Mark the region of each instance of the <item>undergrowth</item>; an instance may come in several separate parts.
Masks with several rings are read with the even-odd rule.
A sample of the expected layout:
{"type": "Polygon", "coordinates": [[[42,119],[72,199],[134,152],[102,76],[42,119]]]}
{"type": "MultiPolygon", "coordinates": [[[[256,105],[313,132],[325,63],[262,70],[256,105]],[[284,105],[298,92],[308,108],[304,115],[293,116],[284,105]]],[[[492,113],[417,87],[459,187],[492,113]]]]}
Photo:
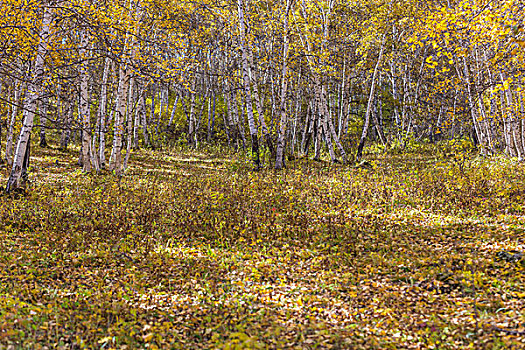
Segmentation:
{"type": "Polygon", "coordinates": [[[369,167],[334,166],[305,159],[289,162],[285,171],[251,171],[249,162],[219,152],[137,151],[125,176],[82,174],[77,168],[74,152],[62,155],[58,164],[54,149],[37,150],[26,196],[0,198],[0,349],[53,348],[71,349],[94,348],[116,349],[151,348],[221,348],[225,349],[264,348],[437,348],[441,349],[521,347],[524,340],[524,229],[523,200],[524,166],[509,159],[482,158],[460,152],[436,156],[423,152],[396,154],[375,153],[369,167]]]}

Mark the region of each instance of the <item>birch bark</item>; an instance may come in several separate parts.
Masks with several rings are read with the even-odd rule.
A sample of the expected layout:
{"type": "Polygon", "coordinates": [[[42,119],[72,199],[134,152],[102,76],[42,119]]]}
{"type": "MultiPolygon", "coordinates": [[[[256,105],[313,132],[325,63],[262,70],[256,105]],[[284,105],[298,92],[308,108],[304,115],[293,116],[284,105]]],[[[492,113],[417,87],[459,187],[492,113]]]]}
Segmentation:
{"type": "Polygon", "coordinates": [[[289,48],[289,16],[293,0],[286,0],[286,7],[284,15],[284,23],[283,27],[284,37],[283,50],[282,63],[281,84],[280,95],[281,99],[280,104],[280,118],[278,139],[277,143],[275,167],[277,169],[282,169],[284,165],[284,155],[285,139],[287,119],[286,107],[287,87],[288,62],[289,48]]]}
{"type": "Polygon", "coordinates": [[[123,122],[126,114],[127,104],[127,97],[129,89],[129,75],[126,67],[121,66],[119,70],[119,76],[117,105],[115,109],[114,120],[114,132],[112,148],[109,164],[109,170],[115,171],[117,175],[120,175],[122,170],[122,157],[121,153],[122,149],[122,139],[124,128],[123,122]]]}
{"type": "Polygon", "coordinates": [[[375,85],[384,50],[385,42],[385,37],[384,35],[382,42],[377,62],[375,66],[372,78],[369,96],[362,133],[359,142],[356,157],[356,164],[361,160],[363,148],[368,134],[370,123],[370,118],[372,110],[374,98],[375,89],[375,85]]]}
{"type": "Polygon", "coordinates": [[[248,48],[247,39],[249,29],[247,20],[245,19],[244,10],[247,6],[243,0],[238,0],[238,16],[240,31],[240,41],[242,54],[241,54],[243,78],[244,95],[245,99],[247,113],[247,117],[252,147],[252,156],[255,168],[259,169],[260,167],[258,133],[255,123],[252,96],[250,85],[248,54],[247,51],[252,49],[248,48]]]}
{"type": "Polygon", "coordinates": [[[14,85],[14,93],[13,102],[11,105],[11,115],[10,120],[7,127],[6,136],[6,141],[5,160],[8,166],[11,167],[13,162],[13,143],[14,129],[17,117],[20,111],[20,105],[22,98],[22,83],[14,85]]]}
{"type": "MultiPolygon", "coordinates": [[[[79,108],[82,132],[82,151],[81,160],[84,173],[85,172],[90,172],[92,167],[91,150],[91,136],[90,117],[89,94],[89,79],[88,64],[86,60],[86,56],[89,37],[87,32],[83,29],[81,36],[80,48],[79,53],[83,61],[80,68],[80,95],[79,108]]],[[[97,168],[96,164],[92,165],[97,168]]]]}
{"type": "Polygon", "coordinates": [[[53,16],[52,10],[50,2],[43,0],[43,13],[42,24],[39,35],[40,41],[38,45],[31,79],[28,83],[28,87],[27,98],[24,102],[23,117],[23,125],[18,140],[12,166],[12,169],[6,185],[6,192],[10,192],[20,188],[22,175],[24,168],[29,161],[29,148],[30,137],[33,125],[36,103],[41,94],[41,87],[44,76],[45,55],[47,50],[50,33],[50,27],[53,16]]]}
{"type": "Polygon", "coordinates": [[[98,169],[105,169],[106,164],[105,153],[105,146],[106,124],[105,125],[107,110],[107,89],[108,79],[110,71],[111,61],[109,57],[107,57],[104,62],[104,68],[101,87],[97,117],[96,139],[100,140],[99,141],[99,147],[97,161],[98,165],[98,169]]]}

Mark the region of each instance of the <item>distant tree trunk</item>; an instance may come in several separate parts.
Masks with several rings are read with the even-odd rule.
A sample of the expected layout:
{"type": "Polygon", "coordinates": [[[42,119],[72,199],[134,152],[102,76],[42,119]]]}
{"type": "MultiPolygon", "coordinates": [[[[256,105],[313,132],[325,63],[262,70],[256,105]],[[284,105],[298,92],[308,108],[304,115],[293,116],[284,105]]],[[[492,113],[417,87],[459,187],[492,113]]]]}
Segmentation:
{"type": "Polygon", "coordinates": [[[340,89],[338,103],[339,103],[337,111],[338,111],[337,116],[338,123],[337,132],[338,138],[341,139],[343,126],[344,112],[344,104],[346,76],[346,59],[344,59],[343,62],[342,80],[340,85],[340,89]]]}
{"type": "Polygon", "coordinates": [[[226,136],[228,145],[231,149],[231,139],[229,123],[227,113],[228,113],[226,110],[226,112],[222,114],[223,118],[223,122],[226,136]]]}
{"type": "Polygon", "coordinates": [[[163,120],[162,118],[165,116],[167,117],[168,110],[169,106],[169,87],[166,86],[163,90],[163,99],[161,102],[160,118],[159,118],[162,124],[163,120]]]}
{"type": "MultiPolygon", "coordinates": [[[[6,160],[2,158],[2,146],[1,148],[2,140],[2,136],[3,128],[4,124],[2,120],[0,120],[0,164],[3,164],[5,161],[6,160]]],[[[7,123],[7,117],[5,122],[7,123]]],[[[4,91],[0,91],[0,93],[2,92],[4,91]]]]}
{"type": "Polygon", "coordinates": [[[234,91],[234,87],[231,85],[227,94],[227,103],[228,115],[227,113],[228,121],[228,125],[230,129],[230,133],[234,146],[235,151],[238,151],[239,147],[239,141],[240,137],[238,125],[238,119],[237,115],[238,115],[237,105],[235,101],[236,95],[234,91]]]}
{"type": "MultiPolygon", "coordinates": [[[[483,93],[482,89],[478,88],[477,93],[479,112],[482,119],[479,126],[483,129],[486,136],[486,146],[488,150],[492,153],[495,151],[494,147],[493,136],[492,131],[490,126],[490,122],[492,118],[492,114],[490,117],[487,115],[484,103],[483,93]]],[[[476,68],[478,72],[481,72],[480,54],[478,49],[476,46],[475,53],[475,58],[476,68]]],[[[482,74],[477,74],[477,84],[480,88],[484,83],[482,74]]],[[[492,80],[490,76],[489,70],[487,70],[489,73],[489,80],[492,80]]]]}
{"type": "MultiPolygon", "coordinates": [[[[84,30],[81,35],[81,38],[79,54],[85,61],[81,64],[80,73],[80,96],[79,107],[82,135],[82,153],[81,160],[84,172],[91,172],[92,165],[91,134],[91,122],[89,96],[89,75],[86,57],[86,48],[88,45],[88,35],[84,30]]],[[[97,169],[97,165],[96,162],[93,166],[97,169]]]]}
{"type": "Polygon", "coordinates": [[[318,116],[318,140],[321,145],[321,137],[325,138],[331,161],[336,162],[337,161],[333,147],[331,138],[331,134],[329,134],[328,124],[328,120],[329,116],[327,112],[328,110],[326,107],[327,102],[326,95],[326,91],[324,87],[321,83],[321,79],[315,72],[314,75],[315,79],[314,84],[315,102],[317,106],[318,116]]]}
{"type": "Polygon", "coordinates": [[[238,141],[239,137],[242,142],[242,146],[244,151],[246,148],[246,139],[244,129],[244,125],[243,121],[244,117],[241,119],[239,116],[239,110],[237,96],[237,90],[235,90],[235,92],[232,97],[232,102],[231,100],[232,107],[233,117],[236,133],[238,137],[237,139],[238,141]]]}
{"type": "Polygon", "coordinates": [[[47,111],[48,107],[48,98],[46,97],[42,99],[40,106],[39,112],[40,134],[40,147],[44,148],[48,146],[46,138],[46,125],[48,121],[47,111]]]}
{"type": "Polygon", "coordinates": [[[136,106],[134,98],[135,78],[133,75],[130,79],[128,94],[128,98],[127,105],[128,107],[126,111],[126,154],[124,159],[123,168],[124,172],[127,169],[128,163],[130,157],[132,145],[133,137],[133,120],[134,122],[133,114],[135,111],[135,106],[136,106]]]}
{"type": "MultiPolygon", "coordinates": [[[[111,61],[109,57],[107,57],[104,62],[104,69],[102,79],[97,118],[96,137],[93,139],[98,139],[99,143],[99,147],[97,160],[98,164],[98,169],[105,169],[106,165],[105,152],[105,148],[106,144],[105,140],[106,130],[107,98],[107,89],[109,73],[110,73],[111,61]]],[[[92,145],[95,146],[95,143],[92,145]]]]}
{"type": "Polygon", "coordinates": [[[22,181],[27,181],[28,179],[28,171],[30,159],[31,139],[31,135],[29,135],[29,137],[26,149],[24,155],[22,164],[21,177],[22,181]]]}
{"type": "Polygon", "coordinates": [[[165,113],[165,108],[167,108],[169,91],[167,87],[162,87],[162,85],[159,94],[159,113],[155,126],[155,134],[157,141],[159,137],[159,135],[160,125],[162,121],[162,119],[165,113]]]}
{"type": "Polygon", "coordinates": [[[207,104],[203,101],[208,101],[208,92],[207,92],[203,95],[205,96],[200,95],[201,106],[199,110],[199,114],[198,120],[196,117],[196,121],[194,133],[194,144],[197,149],[199,145],[198,133],[201,126],[203,113],[206,105],[207,104]]]}
{"type": "Polygon", "coordinates": [[[373,72],[371,84],[370,91],[364,123],[361,137],[359,141],[356,157],[356,163],[358,163],[361,159],[364,146],[369,129],[370,123],[370,116],[372,111],[375,89],[375,85],[379,68],[384,50],[385,38],[386,38],[384,35],[382,42],[377,62],[373,72]]]}
{"type": "Polygon", "coordinates": [[[382,112],[382,110],[380,106],[378,106],[381,102],[376,99],[375,98],[374,108],[373,106],[372,116],[375,127],[380,141],[383,146],[387,146],[387,141],[382,128],[380,115],[382,112]]]}
{"type": "MultiPolygon", "coordinates": [[[[147,124],[149,127],[150,123],[152,126],[155,121],[155,106],[156,88],[156,84],[152,84],[151,87],[151,100],[150,117],[147,124]]],[[[153,130],[151,130],[151,141],[152,145],[154,145],[156,141],[153,132],[153,130]]]]}
{"type": "Polygon", "coordinates": [[[142,108],[141,107],[142,123],[142,128],[144,140],[144,144],[146,148],[151,148],[152,146],[149,135],[148,128],[148,120],[147,115],[146,100],[145,93],[143,93],[141,98],[141,102],[142,108]]]}
{"type": "Polygon", "coordinates": [[[11,117],[7,127],[6,136],[6,146],[5,159],[9,168],[12,166],[13,158],[13,145],[14,129],[16,122],[17,117],[20,111],[20,106],[22,98],[22,83],[14,85],[14,94],[13,103],[11,106],[11,117]]]}
{"type": "MultiPolygon", "coordinates": [[[[339,150],[341,154],[342,162],[346,164],[346,153],[343,146],[340,142],[331,118],[328,106],[327,88],[323,84],[322,93],[322,108],[324,108],[324,112],[326,121],[327,132],[327,139],[331,136],[339,150]],[[330,135],[328,135],[329,131],[330,135]]],[[[334,159],[331,161],[336,161],[334,155],[334,159]]],[[[331,145],[328,147],[332,147],[331,145]]]]}
{"type": "Polygon", "coordinates": [[[321,151],[322,139],[323,135],[322,131],[322,127],[320,126],[321,122],[321,118],[318,109],[317,104],[315,104],[315,109],[314,122],[313,127],[314,125],[314,156],[313,160],[320,161],[321,151]]]}
{"type": "Polygon", "coordinates": [[[168,125],[168,127],[171,127],[173,123],[174,117],[175,116],[178,103],[180,95],[178,94],[177,94],[174,102],[172,108],[172,110],[168,125]]]}
{"type": "Polygon", "coordinates": [[[253,107],[253,103],[250,84],[248,55],[247,51],[252,49],[246,44],[247,37],[247,33],[249,29],[247,20],[245,24],[244,10],[246,3],[242,0],[238,0],[238,15],[240,31],[240,39],[242,54],[242,63],[243,81],[248,123],[252,147],[252,156],[255,168],[260,169],[259,148],[258,133],[254,118],[253,107]]]}
{"type": "MultiPolygon", "coordinates": [[[[516,116],[516,110],[512,92],[510,87],[505,89],[506,106],[507,106],[505,115],[507,116],[507,128],[509,144],[512,154],[517,156],[519,162],[523,160],[523,151],[520,140],[519,131],[518,119],[516,116]]],[[[505,80],[504,74],[500,72],[500,76],[503,84],[505,80]]],[[[502,107],[504,106],[502,97],[502,107]]]]}
{"type": "Polygon", "coordinates": [[[523,119],[525,115],[525,109],[523,106],[523,100],[521,96],[519,96],[520,107],[521,119],[521,146],[525,151],[525,119],[523,119]]]}
{"type": "MultiPolygon", "coordinates": [[[[226,104],[226,113],[223,114],[225,129],[228,138],[228,142],[229,146],[234,148],[236,152],[238,149],[238,145],[237,136],[235,130],[233,126],[232,117],[231,91],[225,91],[224,97],[226,104]]],[[[225,87],[225,88],[231,89],[231,87],[225,87]]]]}
{"type": "MultiPolygon", "coordinates": [[[[189,107],[189,113],[188,113],[186,108],[184,108],[184,112],[185,112],[188,124],[187,145],[193,148],[197,146],[194,142],[195,138],[194,136],[196,124],[195,121],[195,110],[196,102],[195,104],[196,95],[195,90],[193,87],[193,92],[190,92],[191,96],[190,95],[188,99],[189,107]]],[[[195,83],[193,86],[195,87],[195,83]]]]}
{"type": "Polygon", "coordinates": [[[136,107],[134,115],[133,134],[132,137],[132,146],[135,150],[139,148],[139,127],[141,122],[142,108],[143,107],[142,102],[144,91],[143,87],[139,82],[137,85],[137,100],[136,107]]]}
{"type": "Polygon", "coordinates": [[[45,57],[47,50],[49,35],[49,29],[52,19],[52,15],[51,8],[47,6],[48,2],[44,0],[43,3],[44,9],[41,28],[39,35],[40,41],[37,48],[36,56],[31,79],[28,85],[27,99],[24,101],[23,118],[23,123],[17,144],[16,150],[14,156],[11,172],[6,185],[6,192],[10,192],[18,189],[21,185],[21,178],[24,168],[29,162],[29,146],[31,130],[32,130],[36,104],[37,100],[40,96],[41,87],[44,76],[44,71],[45,57]]]}
{"type": "Polygon", "coordinates": [[[311,103],[309,103],[307,109],[306,115],[306,119],[304,125],[301,142],[300,149],[302,154],[307,155],[308,155],[308,152],[310,145],[311,138],[312,136],[314,119],[311,112],[311,103]]]}
{"type": "Polygon", "coordinates": [[[476,112],[476,109],[474,103],[469,71],[465,57],[463,57],[463,64],[465,80],[467,85],[468,102],[472,120],[472,122],[476,135],[477,140],[478,140],[481,147],[481,153],[486,155],[485,144],[485,139],[483,131],[480,127],[476,112]]]}
{"type": "Polygon", "coordinates": [[[286,106],[287,90],[288,86],[287,81],[289,46],[289,31],[288,27],[290,10],[291,10],[292,0],[286,0],[286,9],[284,15],[284,25],[283,30],[284,34],[283,47],[281,82],[280,97],[281,97],[280,108],[280,120],[279,129],[276,152],[275,169],[283,169],[285,160],[284,157],[285,143],[285,139],[287,119],[286,106]]]}
{"type": "MultiPolygon", "coordinates": [[[[291,135],[290,150],[292,155],[295,155],[295,150],[297,139],[296,134],[297,136],[297,132],[298,124],[300,123],[299,119],[300,119],[299,113],[301,109],[301,98],[300,99],[299,96],[296,97],[295,105],[295,109],[293,121],[293,125],[291,125],[291,131],[292,129],[291,135]]],[[[297,89],[299,89],[300,79],[300,75],[297,83],[298,87],[297,89]]],[[[299,95],[299,92],[296,94],[299,95]]]]}
{"type": "Polygon", "coordinates": [[[109,164],[109,170],[115,171],[117,175],[120,175],[122,170],[122,140],[124,128],[124,119],[126,115],[129,86],[129,75],[127,71],[127,67],[123,67],[121,66],[119,70],[119,79],[117,95],[118,95],[117,101],[117,105],[115,109],[114,124],[114,133],[112,149],[109,164]]]}
{"type": "Polygon", "coordinates": [[[264,114],[263,104],[260,97],[259,93],[257,75],[257,71],[254,66],[253,61],[253,56],[251,51],[249,51],[249,59],[251,67],[251,74],[253,82],[252,86],[253,90],[253,98],[255,101],[258,116],[262,131],[262,136],[269,151],[271,159],[275,159],[276,156],[275,149],[272,138],[267,126],[264,114]]]}
{"type": "Polygon", "coordinates": [[[61,129],[60,149],[64,151],[66,150],[69,144],[71,135],[71,124],[73,119],[74,107],[75,107],[74,102],[69,102],[63,101],[62,104],[61,129]]]}
{"type": "Polygon", "coordinates": [[[207,142],[211,142],[214,136],[215,119],[216,115],[216,95],[217,94],[213,93],[213,101],[211,109],[212,110],[208,112],[208,123],[207,142]],[[211,111],[211,116],[210,114],[211,111]]]}

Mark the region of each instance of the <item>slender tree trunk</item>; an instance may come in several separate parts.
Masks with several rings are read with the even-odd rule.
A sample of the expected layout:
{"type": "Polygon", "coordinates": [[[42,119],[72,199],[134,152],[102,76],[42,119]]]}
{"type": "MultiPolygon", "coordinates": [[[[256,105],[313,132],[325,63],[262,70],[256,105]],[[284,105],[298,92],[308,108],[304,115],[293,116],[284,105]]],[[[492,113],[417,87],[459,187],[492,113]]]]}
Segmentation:
{"type": "Polygon", "coordinates": [[[346,57],[343,61],[342,82],[341,80],[340,89],[338,103],[339,103],[337,117],[338,124],[337,131],[338,138],[341,139],[341,135],[343,126],[344,110],[345,87],[346,77],[346,57]]]}
{"type": "Polygon", "coordinates": [[[106,165],[105,152],[105,146],[106,124],[105,125],[107,110],[107,88],[109,73],[110,73],[111,61],[109,57],[106,57],[104,63],[104,68],[102,80],[100,96],[99,101],[99,105],[97,117],[97,131],[96,138],[99,142],[99,147],[97,160],[99,169],[105,169],[106,165]]]}
{"type": "Polygon", "coordinates": [[[168,127],[171,127],[173,123],[174,117],[175,116],[178,103],[180,95],[178,94],[177,93],[175,100],[173,104],[171,113],[170,118],[168,125],[168,127]]]}
{"type": "Polygon", "coordinates": [[[144,91],[141,97],[141,101],[142,109],[141,107],[142,123],[142,127],[144,142],[144,146],[147,148],[151,148],[152,146],[149,135],[148,126],[148,121],[146,103],[146,98],[145,93],[144,91]]]}
{"type": "MultiPolygon", "coordinates": [[[[228,111],[226,111],[226,112],[222,114],[223,118],[223,122],[226,136],[228,145],[231,149],[231,140],[229,123],[228,118],[228,111]]],[[[226,100],[228,100],[227,97],[226,100]]]]}
{"type": "Polygon", "coordinates": [[[49,35],[49,28],[53,17],[51,8],[47,6],[49,1],[43,1],[44,9],[42,23],[39,35],[40,41],[37,48],[36,57],[31,80],[28,84],[27,98],[24,102],[23,117],[23,125],[18,140],[16,150],[14,156],[11,172],[6,185],[6,192],[10,192],[18,189],[21,185],[21,178],[23,169],[29,162],[29,147],[31,131],[33,127],[33,123],[35,112],[36,102],[40,95],[40,91],[45,72],[44,71],[45,57],[47,50],[49,35]]]}
{"type": "Polygon", "coordinates": [[[188,129],[187,142],[189,147],[195,148],[196,144],[194,142],[195,124],[195,107],[196,103],[195,102],[196,96],[195,89],[192,90],[194,91],[190,93],[191,95],[188,100],[189,106],[189,113],[186,112],[186,108],[184,109],[187,119],[188,125],[188,129]]]}
{"type": "Polygon", "coordinates": [[[46,124],[48,124],[48,119],[47,112],[49,101],[47,97],[42,99],[42,101],[40,105],[39,115],[40,129],[40,147],[44,148],[48,146],[46,138],[46,124]]]}
{"type": "Polygon", "coordinates": [[[467,86],[467,91],[469,107],[473,124],[477,138],[481,147],[481,153],[486,155],[485,144],[485,138],[482,130],[479,125],[478,119],[476,114],[476,110],[473,99],[472,92],[472,88],[470,79],[470,75],[466,60],[466,57],[463,57],[463,61],[464,73],[467,86]]]}
{"type": "Polygon", "coordinates": [[[246,5],[243,0],[238,0],[238,15],[240,31],[240,39],[242,54],[242,63],[243,81],[248,123],[252,147],[252,156],[255,168],[260,169],[259,148],[258,133],[254,117],[252,95],[250,86],[249,67],[248,56],[247,51],[252,49],[248,47],[246,42],[249,29],[247,20],[245,24],[244,9],[246,5]]]}
{"type": "Polygon", "coordinates": [[[112,149],[109,164],[109,170],[115,171],[117,175],[120,175],[122,170],[122,157],[121,153],[122,149],[122,140],[124,128],[124,119],[126,114],[129,86],[129,76],[126,67],[120,67],[119,72],[118,96],[114,119],[114,133],[112,149]]]}
{"type": "MultiPolygon", "coordinates": [[[[84,172],[90,172],[92,167],[90,154],[92,154],[91,147],[91,121],[89,99],[89,74],[86,59],[86,48],[88,45],[88,35],[84,30],[81,35],[80,50],[79,49],[80,57],[85,61],[81,64],[80,73],[80,95],[79,108],[82,132],[82,153],[81,160],[84,172]]],[[[96,164],[92,164],[96,167],[96,164]]]]}
{"type": "Polygon", "coordinates": [[[201,125],[204,108],[205,108],[206,104],[207,103],[203,102],[208,100],[207,92],[205,95],[200,97],[201,102],[201,106],[199,112],[199,117],[196,121],[194,133],[194,138],[193,136],[195,147],[198,148],[199,146],[198,133],[201,125]]]}
{"type": "Polygon", "coordinates": [[[523,106],[523,100],[521,96],[519,96],[520,107],[521,117],[520,115],[521,123],[521,146],[525,151],[525,118],[525,110],[523,106]]]}
{"type": "Polygon", "coordinates": [[[377,62],[373,72],[369,96],[363,129],[359,142],[357,151],[356,156],[356,163],[358,163],[361,159],[364,146],[368,133],[370,122],[370,116],[372,111],[375,89],[375,85],[382,57],[384,51],[385,39],[386,38],[384,35],[382,42],[377,62]]]}
{"type": "MultiPolygon", "coordinates": [[[[150,117],[148,121],[148,127],[151,123],[152,126],[155,121],[155,98],[157,93],[156,90],[156,84],[152,84],[151,89],[151,100],[150,117]]],[[[152,129],[151,134],[153,135],[150,135],[152,140],[152,142],[153,146],[156,142],[155,137],[152,129]]]]}
{"type": "Polygon", "coordinates": [[[307,138],[309,129],[310,121],[311,120],[309,110],[310,112],[310,105],[308,102],[305,118],[305,122],[304,122],[302,134],[301,141],[299,148],[300,156],[304,155],[305,154],[306,138],[307,138]]]}
{"type": "Polygon", "coordinates": [[[143,84],[138,83],[137,86],[138,93],[137,96],[137,106],[135,110],[134,117],[133,131],[132,146],[135,150],[139,148],[139,129],[141,117],[142,109],[143,105],[142,104],[142,97],[144,93],[144,89],[142,85],[143,84]]]}
{"type": "MultiPolygon", "coordinates": [[[[295,153],[296,139],[297,129],[300,117],[299,118],[299,113],[301,105],[301,97],[300,99],[297,92],[297,95],[295,103],[295,110],[294,114],[293,125],[291,126],[292,130],[291,134],[292,134],[291,139],[291,143],[290,147],[291,153],[293,156],[295,153]]],[[[299,88],[300,81],[300,77],[297,84],[299,88]]]]}
{"type": "Polygon", "coordinates": [[[155,134],[157,141],[159,138],[160,124],[162,123],[162,119],[165,113],[165,108],[167,108],[169,91],[167,87],[163,88],[161,85],[161,89],[159,93],[159,103],[160,101],[159,109],[159,113],[158,117],[156,121],[155,130],[155,134]]]}
{"type": "Polygon", "coordinates": [[[62,109],[62,115],[61,128],[62,128],[61,132],[60,149],[64,151],[66,150],[69,144],[71,136],[71,124],[73,119],[74,107],[75,107],[74,102],[67,102],[63,101],[61,109],[62,109]]]}
{"type": "Polygon", "coordinates": [[[387,143],[386,138],[383,132],[383,129],[381,124],[379,115],[381,112],[377,105],[377,104],[381,102],[377,100],[379,99],[375,99],[374,107],[372,113],[373,122],[374,122],[376,130],[382,145],[386,147],[387,143]]]}
{"type": "Polygon", "coordinates": [[[289,21],[289,16],[293,0],[286,0],[286,8],[284,16],[284,25],[283,30],[284,34],[282,63],[281,84],[280,95],[281,99],[280,106],[280,120],[277,144],[275,167],[277,169],[282,169],[284,165],[284,154],[285,138],[287,119],[286,107],[287,89],[288,87],[287,82],[288,66],[289,44],[289,31],[288,27],[289,21]]]}
{"type": "Polygon", "coordinates": [[[337,162],[332,142],[332,134],[330,133],[328,121],[328,109],[326,105],[327,101],[325,89],[321,82],[321,78],[315,73],[314,74],[315,79],[314,82],[315,99],[316,103],[318,112],[318,135],[319,145],[321,142],[321,138],[324,137],[327,146],[331,161],[333,162],[337,162]]]}
{"type": "MultiPolygon", "coordinates": [[[[342,145],[337,134],[331,118],[328,106],[327,88],[325,87],[321,89],[323,96],[323,104],[325,111],[324,110],[326,121],[327,129],[330,133],[330,134],[339,150],[341,154],[343,164],[346,163],[346,153],[343,146],[342,145]]],[[[334,158],[332,161],[336,161],[334,158]]],[[[334,157],[335,159],[335,154],[334,157]]]]}
{"type": "Polygon", "coordinates": [[[256,67],[254,66],[252,50],[248,50],[248,58],[250,65],[250,73],[252,80],[253,98],[255,101],[259,122],[261,126],[262,136],[269,151],[272,160],[276,158],[275,148],[272,139],[265,120],[263,104],[261,101],[261,98],[259,94],[258,83],[258,76],[256,67]]]}
{"type": "MultiPolygon", "coordinates": [[[[225,128],[228,138],[228,142],[230,145],[230,140],[231,138],[232,145],[236,152],[238,149],[238,139],[235,128],[234,129],[233,116],[232,118],[233,113],[232,109],[233,109],[231,101],[232,99],[232,91],[227,91],[224,95],[226,102],[227,110],[225,114],[223,115],[225,124],[225,128]]],[[[229,86],[228,89],[232,89],[229,86]]]]}
{"type": "Polygon", "coordinates": [[[311,103],[309,103],[307,108],[306,117],[306,121],[305,121],[303,134],[301,142],[301,150],[302,154],[307,156],[308,154],[309,149],[313,131],[314,123],[314,118],[312,114],[312,110],[311,103]]]}
{"type": "Polygon", "coordinates": [[[231,100],[234,121],[236,132],[236,133],[241,141],[243,150],[247,149],[246,148],[246,140],[243,120],[244,118],[241,119],[239,116],[239,109],[237,97],[237,92],[235,92],[232,97],[232,102],[231,100]]]}
{"type": "MultiPolygon", "coordinates": [[[[509,146],[512,150],[513,155],[517,155],[518,161],[523,161],[523,151],[521,147],[519,132],[518,120],[515,113],[516,109],[515,106],[512,92],[509,86],[508,88],[505,89],[506,104],[507,106],[506,110],[507,120],[507,128],[508,132],[509,146]]],[[[503,84],[505,78],[501,72],[500,75],[503,84]]],[[[503,98],[502,101],[503,104],[503,98]]]]}
{"type": "Polygon", "coordinates": [[[128,99],[127,103],[128,107],[126,111],[126,154],[124,159],[123,168],[124,172],[127,169],[128,163],[130,157],[133,139],[133,113],[135,112],[135,108],[131,108],[136,106],[134,98],[135,79],[132,75],[128,88],[128,99]]]}
{"type": "Polygon", "coordinates": [[[215,119],[216,113],[216,95],[217,94],[213,93],[213,100],[211,109],[212,110],[208,112],[208,127],[207,140],[210,144],[214,136],[215,119]],[[210,114],[211,111],[211,115],[210,114]]]}
{"type": "Polygon", "coordinates": [[[20,111],[20,106],[22,98],[22,85],[21,83],[14,86],[14,94],[13,103],[11,106],[11,117],[7,127],[6,136],[6,144],[5,159],[8,167],[11,167],[13,162],[13,144],[14,130],[16,122],[17,117],[20,111]]]}

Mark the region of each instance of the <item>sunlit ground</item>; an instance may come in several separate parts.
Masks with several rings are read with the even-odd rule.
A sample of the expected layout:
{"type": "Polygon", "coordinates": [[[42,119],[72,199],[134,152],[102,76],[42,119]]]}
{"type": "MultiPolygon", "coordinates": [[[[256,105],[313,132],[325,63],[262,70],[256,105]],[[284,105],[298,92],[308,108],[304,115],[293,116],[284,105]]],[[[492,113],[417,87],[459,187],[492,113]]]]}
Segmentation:
{"type": "Polygon", "coordinates": [[[472,158],[466,166],[459,167],[457,162],[420,154],[408,156],[372,156],[370,168],[345,167],[299,160],[283,172],[251,171],[249,162],[236,155],[218,155],[210,153],[139,151],[133,154],[127,173],[119,179],[110,174],[84,175],[78,169],[75,150],[61,155],[37,149],[27,197],[1,199],[0,217],[0,346],[20,348],[174,348],[380,348],[520,348],[525,335],[524,243],[524,220],[521,185],[525,179],[523,166],[515,162],[472,158]]]}

